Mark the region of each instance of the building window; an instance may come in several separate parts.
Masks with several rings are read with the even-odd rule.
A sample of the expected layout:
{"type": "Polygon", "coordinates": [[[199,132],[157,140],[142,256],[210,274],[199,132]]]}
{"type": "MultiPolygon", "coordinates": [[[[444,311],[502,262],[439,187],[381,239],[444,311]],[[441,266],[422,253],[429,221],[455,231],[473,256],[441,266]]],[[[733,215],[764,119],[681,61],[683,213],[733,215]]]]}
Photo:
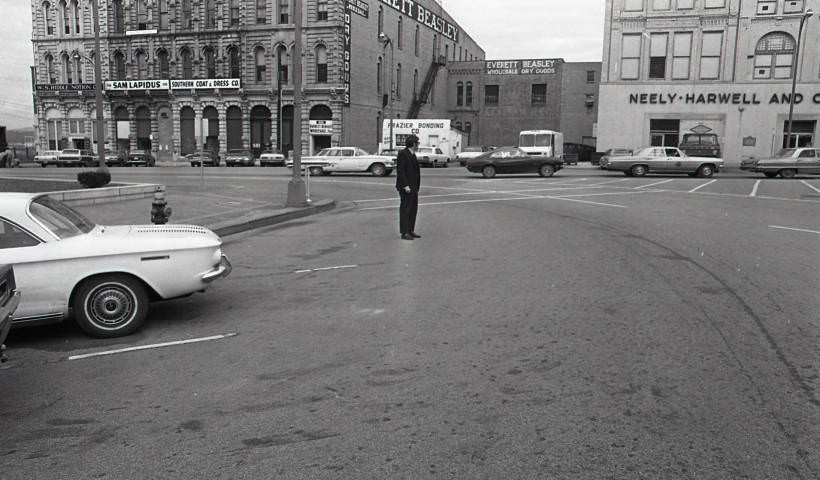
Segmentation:
{"type": "Polygon", "coordinates": [[[288,53],[286,47],[280,45],[277,49],[278,82],[280,87],[288,84],[289,71],[288,70],[289,66],[288,53]]]}
{"type": "Polygon", "coordinates": [[[671,0],[653,0],[653,10],[669,10],[671,7],[671,0]]]}
{"type": "Polygon", "coordinates": [[[72,71],[69,57],[66,53],[61,56],[62,71],[63,77],[63,83],[67,83],[69,84],[73,83],[72,78],[72,71]]]}
{"type": "Polygon", "coordinates": [[[58,5],[58,8],[60,13],[61,29],[60,27],[61,32],[67,35],[70,34],[70,26],[71,24],[69,8],[65,2],[61,0],[58,5]]]}
{"type": "Polygon", "coordinates": [[[754,79],[784,79],[791,78],[792,70],[793,57],[795,50],[795,42],[793,37],[787,33],[783,32],[774,32],[768,34],[761,38],[757,45],[755,50],[754,79]]]}
{"type": "Polygon", "coordinates": [[[135,3],[137,26],[137,30],[148,30],[148,17],[147,6],[143,0],[136,0],[135,3]]]}
{"type": "Polygon", "coordinates": [[[704,32],[702,38],[702,46],[700,72],[700,79],[720,79],[720,70],[723,32],[704,32]]]}
{"type": "Polygon", "coordinates": [[[81,34],[81,25],[80,16],[81,12],[77,0],[73,0],[71,3],[71,9],[73,14],[74,20],[74,30],[75,34],[81,34]]]}
{"type": "Polygon", "coordinates": [[[587,84],[594,84],[595,82],[595,71],[587,71],[587,78],[586,80],[587,84]]]}
{"type": "Polygon", "coordinates": [[[256,24],[267,24],[267,0],[255,0],[255,14],[256,24]]]}
{"type": "Polygon", "coordinates": [[[143,50],[138,50],[135,54],[135,58],[137,70],[137,79],[147,79],[147,66],[146,55],[143,50]]]}
{"type": "Polygon", "coordinates": [[[402,50],[402,46],[403,42],[402,43],[403,26],[402,17],[400,16],[397,23],[397,38],[396,36],[397,43],[397,48],[402,50]]]}
{"type": "Polygon", "coordinates": [[[377,86],[377,94],[381,94],[382,92],[382,71],[381,73],[382,66],[382,62],[381,57],[378,57],[377,62],[376,76],[377,76],[376,82],[377,86]]]}
{"type": "Polygon", "coordinates": [[[473,87],[472,82],[467,81],[465,89],[465,105],[468,106],[472,106],[472,98],[473,96],[472,91],[473,87]]]}
{"type": "Polygon", "coordinates": [[[672,80],[682,80],[689,79],[690,73],[692,37],[694,35],[690,32],[677,32],[674,34],[673,45],[672,73],[672,80]]]}
{"type": "Polygon", "coordinates": [[[114,55],[114,59],[115,75],[117,80],[126,80],[126,74],[125,57],[121,52],[117,51],[114,55]]]}
{"type": "Polygon", "coordinates": [[[168,0],[158,0],[159,22],[159,30],[167,30],[169,27],[169,19],[168,0]]]}
{"type": "Polygon", "coordinates": [[[51,20],[49,14],[50,5],[47,1],[42,4],[43,18],[44,24],[46,28],[46,35],[54,35],[54,27],[51,23],[51,20]]]}
{"type": "Polygon", "coordinates": [[[547,84],[532,84],[532,92],[531,101],[532,105],[545,105],[547,98],[547,84]]]}
{"type": "Polygon", "coordinates": [[[164,49],[160,49],[157,53],[157,58],[159,65],[159,70],[160,78],[165,79],[170,78],[170,66],[168,52],[164,49]]]}
{"type": "Polygon", "coordinates": [[[641,34],[623,34],[622,39],[621,66],[621,79],[628,80],[634,80],[639,78],[640,66],[641,42],[641,34]]]}
{"type": "Polygon", "coordinates": [[[484,100],[485,105],[499,105],[499,85],[485,85],[485,102],[484,100]]]}
{"type": "Polygon", "coordinates": [[[317,83],[326,83],[328,80],[328,78],[327,50],[325,46],[321,45],[316,47],[316,79],[317,83]]]}
{"type": "Polygon", "coordinates": [[[471,122],[465,122],[464,127],[464,132],[467,133],[468,138],[467,141],[467,145],[471,145],[471,131],[472,129],[471,122]]]}
{"type": "Polygon", "coordinates": [[[192,55],[188,48],[183,48],[180,53],[181,60],[182,66],[182,79],[189,79],[193,78],[193,74],[192,55]]]}
{"type": "Polygon", "coordinates": [[[182,25],[181,25],[183,29],[192,29],[193,15],[192,0],[182,0],[182,25]]]}
{"type": "Polygon", "coordinates": [[[650,41],[649,75],[650,79],[666,79],[666,67],[668,40],[668,34],[663,33],[661,34],[652,34],[650,41]]]}
{"type": "Polygon", "coordinates": [[[217,77],[216,71],[215,54],[213,48],[207,46],[204,51],[204,55],[206,67],[207,78],[212,79],[217,77]]]}
{"type": "Polygon", "coordinates": [[[238,48],[234,47],[229,47],[228,52],[229,62],[229,66],[230,74],[231,78],[241,78],[240,70],[239,57],[239,53],[238,48]]]}
{"type": "Polygon", "coordinates": [[[772,15],[776,14],[777,10],[777,0],[759,0],[757,4],[757,15],[772,15]]]}
{"type": "Polygon", "coordinates": [[[213,0],[205,0],[205,22],[206,28],[212,29],[216,27],[216,6],[213,0]]]}
{"type": "Polygon", "coordinates": [[[265,52],[263,47],[258,47],[255,51],[254,58],[255,56],[255,78],[256,82],[264,82],[265,78],[266,68],[265,56],[265,52]]]}
{"type": "Polygon", "coordinates": [[[418,70],[414,68],[413,81],[413,100],[417,100],[418,98],[418,70]]]}
{"type": "Polygon", "coordinates": [[[396,70],[395,93],[395,97],[398,99],[402,98],[401,97],[401,83],[402,65],[399,63],[397,66],[396,70]]]}
{"type": "Polygon", "coordinates": [[[229,16],[230,26],[239,26],[240,22],[240,9],[239,0],[230,0],[229,8],[230,8],[229,16]]]}
{"type": "Polygon", "coordinates": [[[279,24],[286,24],[290,23],[289,12],[289,0],[279,0],[279,24]]]}
{"type": "Polygon", "coordinates": [[[414,43],[414,50],[415,56],[419,57],[420,47],[420,35],[419,26],[416,26],[415,32],[414,43]]]}
{"type": "Polygon", "coordinates": [[[463,92],[464,87],[463,82],[457,82],[457,106],[463,106],[463,100],[464,90],[463,92]]]}
{"type": "Polygon", "coordinates": [[[625,0],[624,5],[624,11],[643,11],[643,0],[625,0]]]}
{"type": "Polygon", "coordinates": [[[383,8],[380,6],[378,10],[377,26],[378,28],[377,35],[383,32],[384,31],[383,24],[383,8]]]}
{"type": "Polygon", "coordinates": [[[783,13],[786,14],[802,13],[804,9],[804,0],[787,0],[784,2],[783,13]]]}
{"type": "Polygon", "coordinates": [[[328,9],[327,0],[317,0],[317,21],[328,21],[328,9]]]}
{"type": "Polygon", "coordinates": [[[678,10],[691,9],[695,8],[694,7],[694,0],[677,0],[677,2],[676,6],[678,10]]]}
{"type": "Polygon", "coordinates": [[[50,54],[45,56],[46,65],[46,69],[48,81],[47,83],[52,84],[56,84],[56,78],[54,74],[54,63],[53,58],[50,54]]]}
{"type": "MultiPolygon", "coordinates": [[[[704,7],[707,8],[723,8],[725,5],[725,0],[704,0],[704,7]]],[[[789,3],[788,0],[787,3],[789,3]]]]}

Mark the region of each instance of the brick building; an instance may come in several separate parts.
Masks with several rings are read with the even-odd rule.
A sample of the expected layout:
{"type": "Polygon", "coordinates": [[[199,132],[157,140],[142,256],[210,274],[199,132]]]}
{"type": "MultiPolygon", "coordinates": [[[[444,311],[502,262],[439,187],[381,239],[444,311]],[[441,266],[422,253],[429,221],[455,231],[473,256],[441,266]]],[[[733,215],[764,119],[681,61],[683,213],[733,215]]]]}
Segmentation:
{"type": "Polygon", "coordinates": [[[607,0],[603,63],[598,124],[598,150],[619,147],[635,148],[648,145],[677,145],[684,132],[717,134],[727,164],[737,164],[744,158],[769,156],[783,146],[816,144],[817,124],[820,119],[820,36],[817,16],[808,18],[800,36],[801,20],[812,6],[817,10],[820,4],[817,0],[607,0]],[[787,138],[792,81],[796,73],[792,138],[787,138]],[[798,56],[798,39],[802,39],[798,56]]]}
{"type": "MultiPolygon", "coordinates": [[[[152,149],[160,160],[175,160],[197,149],[197,124],[203,124],[205,148],[223,153],[235,148],[290,150],[293,144],[293,84],[291,58],[294,35],[292,0],[99,0],[102,68],[105,87],[106,149],[152,149]]],[[[383,116],[446,118],[448,72],[443,66],[450,61],[484,59],[484,52],[436,1],[383,0],[378,1],[305,0],[303,4],[303,128],[310,140],[302,147],[307,154],[325,146],[345,144],[376,150],[383,116]],[[383,31],[389,41],[378,36],[383,31]]],[[[32,4],[34,65],[32,69],[38,149],[95,147],[94,44],[91,4],[83,0],[34,0],[32,4]]]]}

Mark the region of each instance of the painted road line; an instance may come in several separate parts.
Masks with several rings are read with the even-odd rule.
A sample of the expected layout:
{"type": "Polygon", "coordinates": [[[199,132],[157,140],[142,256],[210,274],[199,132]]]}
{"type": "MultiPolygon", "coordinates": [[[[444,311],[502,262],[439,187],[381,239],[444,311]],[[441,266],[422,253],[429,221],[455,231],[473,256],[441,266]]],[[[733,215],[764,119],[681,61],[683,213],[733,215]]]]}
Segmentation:
{"type": "Polygon", "coordinates": [[[806,181],[805,180],[801,180],[801,184],[802,183],[808,187],[816,192],[820,193],[820,189],[817,188],[810,184],[806,181]]]}
{"type": "MultiPolygon", "coordinates": [[[[446,194],[420,195],[421,199],[437,198],[442,197],[464,196],[490,194],[514,194],[523,195],[527,193],[564,190],[582,190],[588,187],[574,187],[568,186],[566,187],[547,188],[516,190],[491,190],[471,192],[446,194]]],[[[398,196],[375,199],[354,200],[353,203],[368,203],[388,201],[394,201],[398,200],[398,196]]]]}
{"type": "Polygon", "coordinates": [[[676,180],[674,179],[667,179],[665,180],[649,184],[636,187],[632,187],[635,189],[640,189],[652,187],[652,186],[664,184],[676,180]]]}
{"type": "Polygon", "coordinates": [[[613,180],[592,184],[589,186],[595,186],[608,185],[610,184],[623,182],[628,181],[633,179],[629,178],[622,178],[624,179],[613,180]]]}
{"type": "Polygon", "coordinates": [[[357,268],[359,265],[341,265],[343,266],[324,267],[312,269],[308,269],[298,270],[293,273],[309,273],[323,271],[330,271],[335,270],[346,269],[357,268]]]}
{"type": "Polygon", "coordinates": [[[776,229],[801,232],[807,233],[811,233],[820,235],[820,231],[805,229],[798,228],[788,227],[773,225],[769,225],[769,228],[776,229]]]}
{"type": "Polygon", "coordinates": [[[693,193],[704,187],[709,185],[717,181],[718,180],[714,179],[710,181],[700,185],[688,191],[688,193],[693,193]]]}
{"type": "Polygon", "coordinates": [[[549,196],[544,198],[550,199],[561,200],[580,203],[594,205],[599,206],[603,206],[619,208],[629,208],[623,205],[603,203],[577,199],[576,198],[556,197],[549,196]]]}
{"type": "MultiPolygon", "coordinates": [[[[508,197],[502,198],[467,200],[446,202],[433,202],[420,204],[419,207],[450,205],[463,204],[500,202],[511,201],[520,201],[544,199],[571,201],[596,205],[621,208],[628,208],[622,205],[610,204],[580,200],[576,199],[548,196],[529,196],[525,197],[511,198],[508,197]]],[[[398,206],[394,204],[389,206],[370,207],[359,209],[359,211],[395,209],[398,206]]]]}
{"type": "Polygon", "coordinates": [[[636,191],[614,192],[590,193],[554,196],[554,198],[573,198],[582,197],[597,196],[620,195],[635,195],[643,193],[650,193],[665,192],[665,190],[648,190],[646,191],[642,191],[634,192],[636,191]]]}
{"type": "Polygon", "coordinates": [[[128,352],[182,345],[196,343],[219,340],[236,336],[238,333],[229,333],[220,335],[184,340],[148,345],[131,347],[113,350],[77,355],[69,356],[67,360],[76,360],[94,357],[111,355],[128,352]]]}
{"type": "Polygon", "coordinates": [[[754,185],[752,191],[749,195],[749,197],[756,197],[759,187],[760,183],[761,185],[761,180],[757,180],[754,185]]]}

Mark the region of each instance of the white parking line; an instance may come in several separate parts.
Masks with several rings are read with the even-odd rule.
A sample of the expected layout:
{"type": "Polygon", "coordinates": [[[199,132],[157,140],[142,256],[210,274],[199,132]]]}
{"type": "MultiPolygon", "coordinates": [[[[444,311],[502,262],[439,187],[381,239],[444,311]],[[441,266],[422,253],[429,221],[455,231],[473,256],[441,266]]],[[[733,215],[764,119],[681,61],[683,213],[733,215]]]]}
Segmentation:
{"type": "MultiPolygon", "coordinates": [[[[466,200],[446,202],[434,202],[419,204],[420,207],[430,206],[451,205],[462,204],[499,202],[508,201],[518,201],[544,199],[571,201],[602,206],[621,208],[628,208],[622,205],[611,204],[581,200],[572,198],[566,198],[558,196],[524,196],[526,197],[508,198],[478,199],[474,200],[466,200]]],[[[388,206],[372,207],[358,209],[359,211],[396,209],[396,204],[388,206]]]]}
{"type": "MultiPolygon", "coordinates": [[[[568,187],[545,188],[517,190],[489,190],[470,192],[446,194],[422,195],[419,198],[424,199],[441,197],[464,196],[490,194],[511,194],[524,195],[531,192],[557,191],[560,190],[582,190],[588,187],[578,187],[566,186],[568,187]]],[[[353,200],[353,203],[367,203],[389,201],[394,201],[399,198],[395,196],[393,197],[374,199],[353,200]]]]}
{"type": "Polygon", "coordinates": [[[67,360],[75,360],[93,357],[110,355],[122,353],[142,350],[160,348],[195,343],[218,340],[236,336],[238,333],[230,333],[220,335],[184,340],[148,345],[131,347],[113,350],[77,355],[69,356],[67,360]]]}
{"type": "Polygon", "coordinates": [[[693,193],[704,187],[713,183],[717,181],[718,180],[714,179],[710,181],[700,185],[688,191],[688,193],[693,193]]]}
{"type": "Polygon", "coordinates": [[[820,189],[817,188],[810,184],[804,180],[801,180],[801,184],[802,183],[811,189],[819,193],[820,193],[820,189]]]}
{"type": "Polygon", "coordinates": [[[298,270],[293,273],[307,273],[323,271],[329,271],[333,270],[346,269],[357,268],[359,265],[341,265],[343,266],[324,267],[312,269],[308,269],[298,270]]]}
{"type": "Polygon", "coordinates": [[[756,197],[757,195],[758,189],[761,182],[761,180],[757,180],[754,185],[752,191],[749,195],[749,197],[756,197]]]}
{"type": "Polygon", "coordinates": [[[631,180],[630,178],[624,178],[622,179],[614,180],[603,182],[592,184],[589,186],[598,186],[611,184],[616,183],[618,183],[626,181],[631,180]]]}
{"type": "Polygon", "coordinates": [[[782,226],[770,225],[769,228],[784,230],[801,232],[808,233],[819,234],[820,236],[820,231],[818,231],[806,229],[787,227],[782,226]]]}
{"type": "Polygon", "coordinates": [[[669,179],[665,180],[649,184],[636,187],[632,188],[639,189],[648,188],[654,186],[667,183],[676,180],[674,179],[669,179]]]}

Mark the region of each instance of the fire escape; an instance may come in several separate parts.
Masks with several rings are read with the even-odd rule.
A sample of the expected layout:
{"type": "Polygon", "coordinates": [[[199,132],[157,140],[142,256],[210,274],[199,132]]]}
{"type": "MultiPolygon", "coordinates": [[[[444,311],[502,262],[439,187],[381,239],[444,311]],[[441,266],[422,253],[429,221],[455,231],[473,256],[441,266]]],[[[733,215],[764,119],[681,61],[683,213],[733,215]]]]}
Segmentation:
{"type": "Polygon", "coordinates": [[[417,118],[422,106],[427,103],[435,82],[439,68],[446,65],[446,57],[442,55],[435,55],[426,75],[420,90],[414,98],[407,116],[408,119],[413,119],[417,118]]]}

